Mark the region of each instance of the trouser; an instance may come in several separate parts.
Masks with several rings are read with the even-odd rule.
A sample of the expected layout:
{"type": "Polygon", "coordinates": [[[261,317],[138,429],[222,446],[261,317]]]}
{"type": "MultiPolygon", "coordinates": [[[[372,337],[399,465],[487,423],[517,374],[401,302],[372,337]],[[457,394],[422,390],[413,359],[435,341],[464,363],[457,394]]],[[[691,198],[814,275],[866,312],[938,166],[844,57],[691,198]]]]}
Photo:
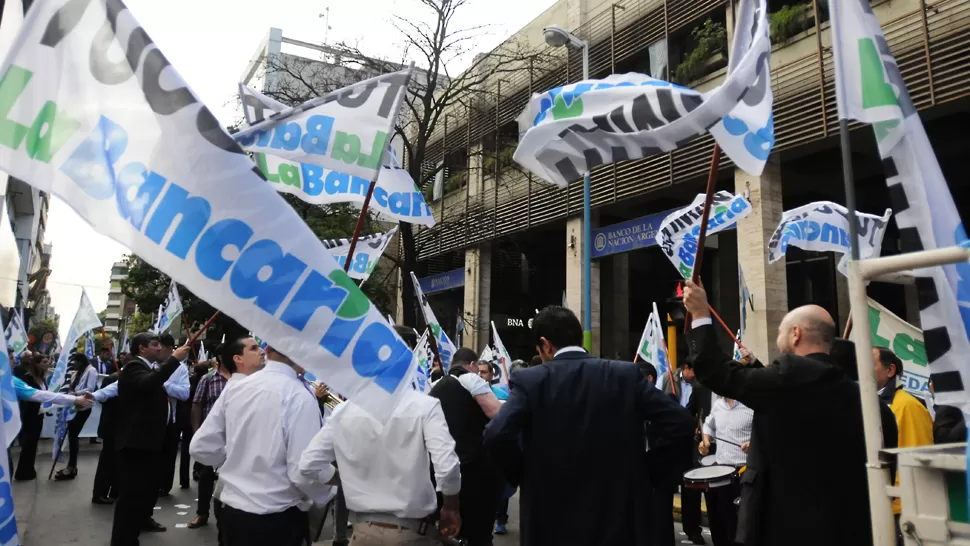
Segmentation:
{"type": "Polygon", "coordinates": [[[667,488],[659,487],[651,489],[650,513],[648,516],[650,524],[650,532],[653,538],[652,544],[656,546],[674,546],[675,542],[675,532],[673,516],[673,504],[674,492],[667,488]]]}
{"type": "Polygon", "coordinates": [[[200,468],[200,474],[198,484],[198,498],[197,515],[208,518],[210,511],[210,502],[212,498],[216,477],[214,467],[203,465],[200,468]]]}
{"type": "Polygon", "coordinates": [[[85,423],[90,416],[92,410],[88,409],[77,412],[72,420],[68,422],[69,459],[68,466],[75,469],[77,465],[77,459],[79,451],[79,436],[85,423]]]}
{"type": "Polygon", "coordinates": [[[36,478],[35,462],[38,442],[43,428],[44,415],[39,413],[35,413],[32,415],[21,414],[22,422],[22,428],[19,435],[22,447],[15,473],[15,479],[22,480],[28,480],[36,478]]]}
{"type": "Polygon", "coordinates": [[[711,537],[714,546],[732,546],[736,544],[735,539],[737,533],[738,515],[738,508],[733,501],[740,496],[740,483],[733,482],[728,485],[709,489],[705,494],[708,502],[708,517],[710,525],[711,537]]]}
{"type": "Polygon", "coordinates": [[[489,462],[461,465],[462,486],[459,495],[459,506],[462,522],[459,538],[466,540],[469,546],[490,546],[492,542],[492,535],[494,527],[494,511],[504,489],[504,482],[489,462]]]}
{"type": "Polygon", "coordinates": [[[117,455],[113,436],[103,437],[102,449],[99,458],[93,486],[92,497],[117,497],[118,493],[117,474],[118,470],[117,465],[117,455]]]}
{"type": "Polygon", "coordinates": [[[123,449],[118,452],[118,471],[119,497],[115,505],[114,518],[112,528],[111,546],[131,546],[137,544],[140,531],[153,511],[158,491],[158,466],[161,460],[161,452],[156,450],[123,449]]]}
{"type": "Polygon", "coordinates": [[[342,488],[338,488],[337,494],[335,498],[334,507],[334,542],[344,541],[345,543],[348,539],[348,534],[347,530],[349,518],[349,511],[347,507],[346,502],[342,488]]]}
{"type": "Polygon", "coordinates": [[[172,488],[174,480],[176,460],[178,455],[179,447],[180,427],[170,422],[166,429],[165,437],[162,450],[160,466],[157,470],[158,474],[158,492],[168,493],[172,488]]]}
{"type": "Polygon", "coordinates": [[[180,486],[184,489],[189,488],[191,483],[191,457],[189,452],[190,444],[193,434],[192,430],[182,430],[180,444],[179,467],[179,478],[180,486]]]}
{"type": "Polygon", "coordinates": [[[684,533],[691,537],[701,535],[701,512],[700,508],[701,500],[701,490],[695,489],[690,489],[681,486],[681,505],[682,525],[684,533]]]}
{"type": "Polygon", "coordinates": [[[218,498],[212,498],[212,512],[216,519],[217,535],[217,544],[220,546],[226,546],[227,543],[225,538],[224,527],[222,520],[222,509],[224,505],[222,503],[218,498]]]}
{"type": "Polygon", "coordinates": [[[354,525],[353,535],[350,541],[351,546],[435,546],[439,544],[434,537],[438,535],[433,528],[429,528],[428,534],[423,536],[412,530],[406,529],[392,529],[383,527],[367,522],[359,522],[354,525]]]}
{"type": "Polygon", "coordinates": [[[294,506],[282,512],[267,514],[253,514],[234,508],[227,504],[223,504],[220,517],[220,529],[224,531],[225,542],[226,546],[263,546],[271,544],[275,546],[308,546],[310,542],[307,513],[294,506]]]}

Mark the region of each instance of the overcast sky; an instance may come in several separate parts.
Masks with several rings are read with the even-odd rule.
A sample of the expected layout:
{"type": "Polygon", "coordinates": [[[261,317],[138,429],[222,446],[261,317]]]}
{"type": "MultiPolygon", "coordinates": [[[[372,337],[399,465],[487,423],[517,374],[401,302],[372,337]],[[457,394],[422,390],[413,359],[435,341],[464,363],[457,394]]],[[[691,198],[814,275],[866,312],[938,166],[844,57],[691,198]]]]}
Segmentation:
{"type": "MultiPolygon", "coordinates": [[[[397,15],[411,19],[426,18],[431,12],[415,0],[365,0],[339,2],[320,0],[127,0],[126,4],[183,78],[224,124],[232,123],[235,113],[234,94],[240,76],[270,27],[282,28],[284,36],[310,42],[344,43],[357,46],[367,55],[394,60],[402,59],[403,40],[392,25],[392,16],[397,15]],[[329,6],[329,29],[321,16],[329,6]]],[[[69,206],[55,197],[52,201],[46,239],[54,245],[49,286],[57,313],[61,316],[60,330],[63,341],[78,304],[82,285],[86,288],[96,310],[103,310],[106,306],[111,265],[122,258],[127,249],[111,240],[94,232],[69,206]]],[[[455,15],[451,28],[457,30],[480,25],[491,25],[483,36],[474,43],[475,50],[487,52],[551,6],[555,0],[469,0],[455,15]]]]}

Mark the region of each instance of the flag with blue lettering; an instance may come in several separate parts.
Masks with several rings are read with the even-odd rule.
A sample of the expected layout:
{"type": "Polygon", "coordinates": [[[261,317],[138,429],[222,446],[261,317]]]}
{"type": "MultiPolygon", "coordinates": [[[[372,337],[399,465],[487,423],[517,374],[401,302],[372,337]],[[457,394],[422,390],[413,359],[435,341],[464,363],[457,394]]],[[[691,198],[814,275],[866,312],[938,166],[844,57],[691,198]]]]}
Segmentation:
{"type": "MultiPolygon", "coordinates": [[[[1,445],[8,447],[20,430],[21,424],[19,403],[14,386],[12,368],[14,363],[9,360],[6,343],[2,336],[0,336],[0,370],[0,408],[2,408],[4,439],[10,439],[1,445]]],[[[0,481],[0,490],[3,489],[2,481],[0,481]]],[[[4,500],[0,491],[0,501],[4,500]]],[[[4,517],[0,517],[0,521],[5,521],[4,517]]],[[[0,544],[4,543],[0,539],[0,544]]]]}
{"type": "Polygon", "coordinates": [[[170,283],[170,287],[166,298],[160,306],[158,316],[153,327],[153,332],[160,334],[169,328],[175,319],[182,314],[183,310],[181,300],[178,291],[177,285],[174,280],[170,283]]]}
{"type": "MultiPolygon", "coordinates": [[[[359,237],[357,243],[351,265],[347,272],[350,277],[361,281],[361,285],[367,280],[378,264],[381,257],[397,233],[397,226],[387,232],[359,237]]],[[[342,239],[323,240],[323,243],[342,269],[345,265],[351,243],[350,239],[340,238],[342,239]]]]}
{"type": "MultiPolygon", "coordinates": [[[[733,352],[732,359],[738,363],[742,359],[741,348],[739,344],[735,343],[733,347],[733,352]]],[[[742,330],[738,329],[736,337],[739,342],[742,340],[742,330]]]]}
{"type": "Polygon", "coordinates": [[[24,327],[21,317],[22,311],[11,310],[9,319],[4,330],[4,335],[7,348],[13,350],[16,357],[21,354],[27,347],[29,343],[28,333],[24,327]]]}
{"type": "Polygon", "coordinates": [[[70,411],[70,407],[60,407],[56,409],[56,417],[52,453],[52,460],[60,463],[63,450],[63,446],[67,433],[67,424],[74,416],[70,411]]]}
{"type": "Polygon", "coordinates": [[[491,327],[493,340],[493,344],[495,348],[494,355],[496,358],[498,366],[498,384],[507,387],[509,378],[509,370],[512,360],[510,355],[500,337],[495,325],[494,321],[491,321],[491,327]]]}
{"type": "Polygon", "coordinates": [[[754,312],[754,297],[750,292],[747,286],[741,265],[739,263],[738,268],[739,289],[740,303],[740,328],[738,336],[739,340],[746,330],[746,322],[748,309],[754,312]]]}
{"type": "Polygon", "coordinates": [[[424,318],[436,342],[443,369],[447,370],[450,366],[451,360],[457,349],[444,330],[436,317],[426,296],[421,289],[420,285],[414,273],[410,272],[415,292],[416,299],[419,303],[424,318]]]}
{"type": "Polygon", "coordinates": [[[668,373],[669,367],[669,362],[667,357],[666,344],[663,333],[663,328],[659,318],[659,313],[657,309],[656,303],[653,303],[653,310],[648,318],[639,344],[637,353],[639,357],[653,365],[657,371],[657,380],[655,385],[659,390],[661,387],[661,377],[668,373]]]}
{"type": "Polygon", "coordinates": [[[586,80],[561,86],[533,96],[518,120],[522,135],[514,155],[515,161],[544,180],[563,187],[600,165],[642,158],[671,151],[709,132],[736,166],[759,177],[774,144],[770,66],[770,43],[766,0],[742,0],[739,5],[728,74],[722,84],[709,92],[703,93],[641,74],[614,74],[600,80],[586,80]]]}
{"type": "MultiPolygon", "coordinates": [[[[0,402],[4,422],[4,426],[0,428],[0,445],[8,447],[19,432],[20,428],[20,419],[19,406],[13,382],[12,365],[8,358],[5,340],[0,335],[0,402]]],[[[9,465],[9,457],[0,457],[0,504],[0,546],[14,546],[19,545],[12,493],[11,482],[11,469],[9,465]]]]}
{"type": "MultiPolygon", "coordinates": [[[[661,222],[656,237],[657,243],[685,280],[692,278],[694,263],[702,220],[702,214],[706,198],[706,194],[698,194],[689,206],[672,212],[661,222]]],[[[733,195],[726,191],[718,191],[713,196],[709,216],[707,234],[711,235],[730,228],[752,212],[752,206],[743,195],[733,195]]]]}
{"type": "MultiPolygon", "coordinates": [[[[34,4],[0,67],[0,96],[4,96],[5,123],[13,138],[0,140],[0,169],[36,187],[61,197],[98,232],[110,236],[181,285],[262,338],[381,420],[388,417],[408,385],[411,351],[351,279],[334,262],[316,236],[280,195],[268,184],[244,152],[189,87],[121,0],[98,2],[48,0],[34,4]]],[[[369,164],[376,132],[365,132],[356,115],[314,125],[306,143],[312,150],[337,150],[340,161],[369,164]],[[356,148],[358,138],[371,141],[356,148]]],[[[372,98],[387,96],[387,129],[400,98],[386,88],[337,95],[334,103],[352,114],[356,104],[384,112],[385,102],[375,105],[372,98]]],[[[277,134],[290,147],[294,141],[287,125],[277,134]]],[[[52,386],[64,383],[60,361],[52,386]]],[[[406,88],[407,78],[398,78],[399,88],[406,88]]]]}
{"type": "MultiPolygon", "coordinates": [[[[903,252],[909,252],[970,245],[964,225],[919,116],[910,98],[899,68],[869,3],[858,0],[842,0],[830,4],[836,96],[840,118],[856,120],[872,124],[900,237],[903,252]]],[[[970,263],[965,262],[916,270],[921,326],[923,330],[936,404],[961,407],[965,413],[970,412],[970,279],[970,263]]]]}
{"type": "Polygon", "coordinates": [[[85,336],[85,345],[84,352],[85,356],[93,366],[97,364],[95,350],[95,345],[93,335],[90,330],[85,336]]]}
{"type": "Polygon", "coordinates": [[[413,357],[411,366],[412,374],[411,384],[413,389],[420,392],[425,393],[429,392],[431,388],[430,370],[431,368],[431,351],[428,339],[429,329],[425,329],[424,333],[418,338],[417,343],[413,352],[413,357]]]}
{"type": "MultiPolygon", "coordinates": [[[[61,351],[48,384],[48,390],[55,392],[59,391],[65,382],[69,355],[67,348],[77,347],[78,341],[84,334],[91,330],[103,326],[85,291],[82,287],[80,302],[66,339],[65,350],[61,351]]],[[[46,409],[53,406],[49,403],[45,403],[42,407],[46,409]]]]}

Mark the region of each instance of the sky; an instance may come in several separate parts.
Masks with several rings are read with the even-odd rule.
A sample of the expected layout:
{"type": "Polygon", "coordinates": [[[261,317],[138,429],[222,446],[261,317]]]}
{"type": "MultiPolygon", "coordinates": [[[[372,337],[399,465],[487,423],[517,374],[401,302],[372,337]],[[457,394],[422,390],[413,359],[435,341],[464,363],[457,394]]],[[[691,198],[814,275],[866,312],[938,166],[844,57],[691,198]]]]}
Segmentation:
{"type": "MultiPolygon", "coordinates": [[[[310,42],[344,43],[358,47],[364,54],[394,60],[402,59],[404,39],[393,26],[394,15],[413,20],[426,20],[430,11],[417,0],[361,0],[344,2],[315,0],[126,0],[128,7],[186,82],[224,124],[234,122],[236,86],[240,76],[271,27],[282,28],[284,36],[310,42]],[[329,10],[329,31],[323,14],[329,10]]],[[[51,203],[46,241],[53,243],[52,272],[48,285],[56,311],[61,316],[60,329],[63,341],[78,306],[82,285],[86,288],[96,312],[106,307],[111,266],[128,251],[125,247],[97,233],[64,202],[55,196],[51,203]]],[[[469,44],[476,51],[487,52],[554,4],[556,0],[466,0],[467,4],[459,8],[449,28],[457,30],[486,25],[480,36],[469,44]]]]}

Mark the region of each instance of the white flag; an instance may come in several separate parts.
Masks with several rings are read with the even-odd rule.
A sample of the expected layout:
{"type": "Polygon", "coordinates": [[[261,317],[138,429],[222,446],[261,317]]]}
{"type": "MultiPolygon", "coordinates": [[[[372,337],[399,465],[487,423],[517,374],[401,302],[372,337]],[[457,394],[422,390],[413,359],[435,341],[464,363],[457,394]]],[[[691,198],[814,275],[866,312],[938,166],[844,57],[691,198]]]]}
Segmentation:
{"type": "Polygon", "coordinates": [[[413,356],[411,366],[412,376],[411,383],[414,390],[424,393],[429,392],[431,388],[430,369],[431,368],[429,355],[431,351],[428,339],[429,329],[425,329],[424,333],[420,336],[413,352],[413,356]]]}
{"type": "Polygon", "coordinates": [[[738,337],[739,340],[746,329],[746,322],[748,309],[754,312],[754,296],[750,292],[746,284],[742,268],[740,264],[738,266],[739,291],[740,301],[740,333],[738,337]]]}
{"type": "MultiPolygon", "coordinates": [[[[0,429],[0,444],[8,448],[19,432],[21,423],[19,405],[14,386],[12,367],[13,363],[8,358],[5,340],[0,335],[0,405],[2,409],[4,424],[0,429]]],[[[20,544],[17,532],[17,526],[13,502],[11,482],[12,475],[8,457],[0,457],[0,508],[0,546],[15,546],[20,544]]]]}
{"type": "MultiPolygon", "coordinates": [[[[384,233],[359,237],[355,250],[352,264],[347,273],[352,278],[360,280],[362,284],[367,280],[377,265],[381,257],[397,232],[397,226],[384,233]]],[[[342,239],[333,240],[323,240],[324,245],[336,261],[339,267],[344,268],[350,247],[350,239],[342,239]]]]}
{"type": "MultiPolygon", "coordinates": [[[[312,162],[296,162],[285,159],[271,152],[257,152],[253,156],[259,168],[277,191],[295,196],[306,202],[320,205],[344,202],[351,202],[359,206],[364,202],[370,181],[347,174],[343,170],[329,171],[312,162]]],[[[378,216],[430,227],[435,224],[431,210],[425,201],[424,196],[406,170],[402,168],[392,148],[388,147],[368,210],[378,216]]],[[[282,113],[288,107],[240,83],[240,95],[247,121],[251,125],[264,119],[265,115],[282,113]]]]}
{"type": "Polygon", "coordinates": [[[534,96],[519,118],[520,133],[524,133],[514,155],[515,161],[540,177],[562,187],[600,165],[641,158],[670,151],[710,131],[725,152],[738,166],[754,175],[760,175],[774,143],[769,66],[770,45],[766,0],[744,0],[739,8],[730,73],[721,86],[708,93],[702,93],[640,74],[613,74],[602,80],[589,80],[558,87],[534,96]]]}
{"type": "Polygon", "coordinates": [[[479,361],[489,362],[493,362],[495,359],[495,355],[493,350],[491,346],[486,345],[479,356],[479,361]]]}
{"type": "Polygon", "coordinates": [[[275,114],[233,135],[234,139],[250,152],[262,152],[305,164],[317,165],[371,181],[377,179],[382,163],[382,157],[392,134],[400,106],[410,80],[411,68],[405,70],[372,78],[346,87],[275,114]]]}
{"type": "Polygon", "coordinates": [[[665,347],[665,342],[662,325],[660,321],[656,303],[653,303],[653,311],[649,316],[642,335],[638,348],[638,353],[639,357],[653,365],[657,369],[656,388],[661,389],[662,377],[668,373],[669,367],[665,347]]]}
{"type": "MultiPolygon", "coordinates": [[[[64,350],[61,351],[48,385],[48,391],[57,392],[63,385],[66,377],[69,349],[77,346],[78,339],[92,329],[103,326],[85,291],[82,287],[79,306],[65,340],[64,350]]],[[[44,408],[49,408],[52,404],[45,404],[44,408]]]]}
{"type": "MultiPolygon", "coordinates": [[[[740,361],[742,357],[740,344],[734,342],[733,350],[733,354],[732,359],[737,362],[741,362],[740,361]]],[[[742,341],[742,332],[739,328],[736,335],[737,341],[742,341]]]]}
{"type": "Polygon", "coordinates": [[[495,354],[499,370],[498,385],[508,386],[509,372],[509,367],[512,361],[510,356],[503,343],[496,329],[494,321],[491,321],[492,334],[493,338],[493,343],[495,347],[495,354]]]}
{"type": "Polygon", "coordinates": [[[200,341],[200,346],[197,357],[197,362],[206,362],[209,358],[208,354],[204,346],[204,342],[200,341]]]}
{"type": "MultiPolygon", "coordinates": [[[[823,252],[830,251],[844,254],[838,265],[839,271],[846,275],[846,265],[851,255],[850,248],[848,209],[834,202],[813,202],[784,213],[779,225],[768,242],[768,251],[769,263],[773,263],[781,259],[786,253],[788,246],[792,245],[807,250],[823,252]]],[[[882,243],[892,210],[887,208],[883,216],[857,212],[860,259],[876,257],[880,256],[882,243]]]]}
{"type": "MultiPolygon", "coordinates": [[[[706,195],[698,194],[694,201],[687,207],[673,212],[662,221],[657,232],[657,240],[659,245],[681,275],[689,280],[692,276],[701,224],[703,207],[706,195]]],[[[714,195],[710,210],[707,233],[709,236],[734,226],[738,221],[751,213],[752,209],[750,203],[741,195],[734,195],[725,191],[718,191],[714,195]]]]}
{"type": "Polygon", "coordinates": [[[24,327],[21,318],[21,311],[15,310],[11,310],[11,317],[6,326],[4,333],[6,347],[13,350],[15,356],[23,352],[29,343],[28,333],[24,327]]]}
{"type": "Polygon", "coordinates": [[[437,320],[425,294],[424,294],[416,277],[412,270],[411,275],[416,298],[420,305],[424,318],[436,341],[443,370],[447,371],[450,366],[451,360],[457,349],[437,320]]]}
{"type": "Polygon", "coordinates": [[[154,332],[160,334],[169,328],[175,319],[182,314],[183,310],[176,283],[173,280],[170,285],[170,289],[166,298],[160,306],[157,320],[153,328],[154,332]]]}
{"type": "MultiPolygon", "coordinates": [[[[407,383],[412,352],[332,258],[298,215],[258,174],[255,167],[207,108],[195,96],[120,0],[108,3],[50,0],[34,4],[18,37],[0,69],[0,96],[5,97],[5,123],[16,138],[0,141],[0,168],[40,189],[60,196],[99,232],[113,238],[260,337],[382,420],[390,414],[407,383]],[[44,134],[30,133],[30,127],[46,128],[44,134]]],[[[354,142],[347,132],[330,140],[329,133],[318,133],[329,141],[354,142]]],[[[61,371],[52,385],[59,386],[64,377],[61,371]]],[[[343,119],[336,132],[354,119],[343,119]]]]}
{"type": "MultiPolygon", "coordinates": [[[[861,0],[841,0],[830,4],[838,107],[840,118],[864,121],[872,124],[886,177],[903,251],[908,252],[969,245],[967,234],[935,155],[880,26],[868,3],[861,0]]],[[[963,263],[916,270],[921,322],[937,404],[961,407],[965,413],[970,411],[970,361],[967,357],[970,352],[970,263],[963,263]]]]}

